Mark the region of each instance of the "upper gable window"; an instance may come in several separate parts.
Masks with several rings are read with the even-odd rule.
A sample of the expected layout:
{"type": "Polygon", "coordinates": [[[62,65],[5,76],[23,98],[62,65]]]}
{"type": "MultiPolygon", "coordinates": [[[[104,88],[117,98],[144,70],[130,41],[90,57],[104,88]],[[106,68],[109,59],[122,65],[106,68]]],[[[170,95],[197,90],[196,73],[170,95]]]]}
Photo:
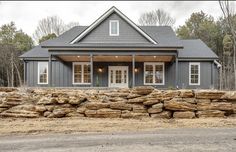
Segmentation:
{"type": "Polygon", "coordinates": [[[109,35],[112,36],[119,36],[119,21],[117,20],[110,20],[109,25],[109,35]]]}

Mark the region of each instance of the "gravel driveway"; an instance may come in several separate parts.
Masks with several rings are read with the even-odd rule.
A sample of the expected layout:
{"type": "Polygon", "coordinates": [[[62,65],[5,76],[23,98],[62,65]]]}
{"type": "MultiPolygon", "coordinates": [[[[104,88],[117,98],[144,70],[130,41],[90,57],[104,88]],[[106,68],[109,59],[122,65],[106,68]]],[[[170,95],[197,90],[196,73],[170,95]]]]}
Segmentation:
{"type": "Polygon", "coordinates": [[[129,151],[136,152],[150,152],[154,151],[161,152],[199,152],[204,151],[208,152],[215,151],[236,152],[236,128],[206,128],[202,129],[184,128],[179,129],[160,129],[154,132],[132,132],[110,133],[95,133],[73,134],[53,134],[43,135],[5,136],[0,137],[0,152],[10,152],[14,151],[25,152],[37,152],[41,151],[54,152],[68,151],[87,152],[125,152],[129,151]]]}

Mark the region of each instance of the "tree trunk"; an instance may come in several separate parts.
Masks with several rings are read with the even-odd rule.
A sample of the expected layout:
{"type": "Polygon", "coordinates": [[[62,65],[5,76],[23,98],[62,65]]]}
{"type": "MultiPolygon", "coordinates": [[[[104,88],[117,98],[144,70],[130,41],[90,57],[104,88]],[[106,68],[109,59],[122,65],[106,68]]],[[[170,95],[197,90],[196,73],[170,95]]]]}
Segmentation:
{"type": "Polygon", "coordinates": [[[16,62],[13,62],[14,66],[15,66],[18,77],[19,81],[19,86],[22,86],[22,79],[18,68],[15,63],[16,62]]]}
{"type": "Polygon", "coordinates": [[[11,87],[14,87],[14,71],[13,58],[13,53],[12,51],[11,58],[11,87]]]}

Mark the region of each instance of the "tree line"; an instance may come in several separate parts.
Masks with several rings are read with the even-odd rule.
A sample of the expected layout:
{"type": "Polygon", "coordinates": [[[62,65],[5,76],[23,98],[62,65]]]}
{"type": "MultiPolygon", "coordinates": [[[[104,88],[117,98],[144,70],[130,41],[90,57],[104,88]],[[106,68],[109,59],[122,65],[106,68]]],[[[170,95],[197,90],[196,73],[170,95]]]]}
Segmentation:
{"type": "MultiPolygon", "coordinates": [[[[234,12],[232,2],[226,1],[219,1],[219,5],[221,9],[222,16],[216,19],[202,11],[192,13],[186,21],[184,25],[178,27],[175,32],[177,36],[182,39],[200,39],[208,45],[219,57],[219,61],[222,66],[219,72],[219,89],[224,89],[229,90],[236,89],[236,13],[234,12]]],[[[71,28],[80,24],[77,22],[73,22],[66,24],[57,16],[50,16],[40,20],[32,37],[28,35],[21,30],[18,30],[14,22],[2,25],[0,28],[0,58],[1,62],[0,69],[0,86],[19,86],[23,85],[23,63],[19,60],[18,56],[29,50],[39,43],[56,37],[71,28]]],[[[158,9],[142,13],[138,21],[139,25],[158,26],[173,26],[176,20],[167,12],[161,9],[158,9]]]]}

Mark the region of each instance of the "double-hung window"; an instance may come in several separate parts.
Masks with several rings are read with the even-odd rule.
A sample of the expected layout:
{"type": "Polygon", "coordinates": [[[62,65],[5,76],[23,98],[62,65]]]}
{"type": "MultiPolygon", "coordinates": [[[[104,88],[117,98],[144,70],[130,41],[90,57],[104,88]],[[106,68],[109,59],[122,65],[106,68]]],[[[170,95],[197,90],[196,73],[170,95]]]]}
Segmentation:
{"type": "Polygon", "coordinates": [[[109,25],[109,35],[112,36],[119,36],[119,21],[117,20],[110,20],[109,25]]]}
{"type": "Polygon", "coordinates": [[[91,68],[89,63],[87,62],[74,62],[73,65],[73,84],[90,84],[91,82],[91,68]]]}
{"type": "Polygon", "coordinates": [[[189,85],[200,85],[200,63],[194,62],[190,62],[189,65],[189,85]]]}
{"type": "Polygon", "coordinates": [[[151,63],[145,62],[144,65],[144,84],[147,85],[164,85],[164,80],[165,82],[164,77],[165,73],[164,68],[164,63],[151,63]]]}
{"type": "Polygon", "coordinates": [[[48,62],[38,62],[38,84],[48,84],[48,62]]]}

